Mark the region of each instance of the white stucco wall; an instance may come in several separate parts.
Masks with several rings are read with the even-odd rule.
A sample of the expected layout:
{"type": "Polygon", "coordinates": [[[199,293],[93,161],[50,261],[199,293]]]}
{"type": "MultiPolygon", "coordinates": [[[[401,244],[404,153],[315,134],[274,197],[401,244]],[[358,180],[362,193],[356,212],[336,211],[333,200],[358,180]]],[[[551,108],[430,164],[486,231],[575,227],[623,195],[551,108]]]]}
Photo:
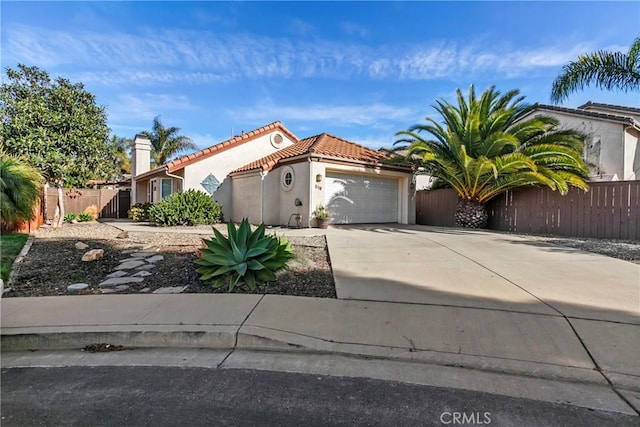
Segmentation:
{"type": "Polygon", "coordinates": [[[216,154],[210,157],[196,162],[184,168],[184,188],[206,191],[201,183],[209,174],[213,174],[221,184],[220,188],[213,195],[215,200],[223,206],[223,213],[227,219],[232,214],[229,210],[233,197],[230,184],[223,182],[230,172],[240,167],[273,153],[278,150],[292,145],[293,141],[277,129],[260,137],[216,154]],[[276,133],[282,134],[283,140],[277,148],[271,144],[271,136],[276,133]]]}
{"type": "Polygon", "coordinates": [[[621,178],[624,180],[640,180],[640,131],[628,127],[625,133],[624,166],[625,175],[621,178]]]}
{"type": "Polygon", "coordinates": [[[583,133],[589,137],[585,144],[585,160],[589,163],[593,163],[596,165],[591,168],[594,175],[602,174],[611,175],[617,175],[620,180],[623,176],[630,176],[631,170],[625,171],[625,165],[630,162],[624,158],[625,144],[624,126],[622,124],[608,121],[592,119],[585,117],[575,116],[561,112],[545,111],[536,112],[535,115],[543,115],[553,117],[560,121],[561,128],[566,129],[573,129],[583,133]]]}
{"type": "Polygon", "coordinates": [[[228,213],[225,214],[225,220],[230,221],[239,222],[244,218],[248,218],[249,222],[253,224],[258,224],[262,222],[261,214],[262,208],[262,194],[261,177],[258,171],[250,175],[237,176],[233,178],[232,201],[231,206],[226,207],[228,213]]]}

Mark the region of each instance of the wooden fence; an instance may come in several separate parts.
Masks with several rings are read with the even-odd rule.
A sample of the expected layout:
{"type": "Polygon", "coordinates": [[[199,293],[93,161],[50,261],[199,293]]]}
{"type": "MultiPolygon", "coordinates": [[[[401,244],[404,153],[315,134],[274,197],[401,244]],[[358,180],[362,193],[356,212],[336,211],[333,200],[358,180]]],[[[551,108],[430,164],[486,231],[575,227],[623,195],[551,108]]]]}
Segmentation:
{"type": "MultiPolygon", "coordinates": [[[[573,187],[565,197],[547,188],[531,188],[508,192],[494,199],[488,204],[489,218],[489,229],[524,233],[631,240],[640,240],[640,181],[591,182],[588,193],[573,187]]],[[[441,226],[453,226],[457,197],[453,189],[419,191],[416,198],[417,224],[441,226]]]]}
{"type": "MultiPolygon", "coordinates": [[[[115,189],[63,189],[63,191],[65,213],[80,213],[90,206],[97,206],[100,212],[100,218],[118,218],[123,209],[119,209],[121,204],[119,200],[119,190],[115,189]]],[[[58,191],[56,188],[47,188],[47,207],[46,218],[53,219],[57,203],[58,191]]]]}

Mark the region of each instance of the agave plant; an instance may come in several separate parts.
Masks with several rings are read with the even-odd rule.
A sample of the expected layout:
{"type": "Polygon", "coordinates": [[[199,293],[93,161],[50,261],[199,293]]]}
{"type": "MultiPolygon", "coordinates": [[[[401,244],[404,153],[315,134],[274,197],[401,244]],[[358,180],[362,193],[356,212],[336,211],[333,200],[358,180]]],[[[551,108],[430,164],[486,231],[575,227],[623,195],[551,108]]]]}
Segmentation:
{"type": "Polygon", "coordinates": [[[252,232],[247,218],[243,220],[237,228],[231,221],[228,225],[228,238],[213,227],[214,238],[210,240],[203,239],[205,247],[200,249],[200,257],[195,261],[200,267],[196,271],[201,275],[200,280],[211,283],[216,289],[228,284],[228,291],[232,291],[237,286],[246,284],[251,291],[255,291],[258,283],[276,280],[275,272],[284,269],[287,263],[293,256],[293,250],[290,244],[286,239],[272,235],[265,236],[265,228],[263,223],[252,232]]]}

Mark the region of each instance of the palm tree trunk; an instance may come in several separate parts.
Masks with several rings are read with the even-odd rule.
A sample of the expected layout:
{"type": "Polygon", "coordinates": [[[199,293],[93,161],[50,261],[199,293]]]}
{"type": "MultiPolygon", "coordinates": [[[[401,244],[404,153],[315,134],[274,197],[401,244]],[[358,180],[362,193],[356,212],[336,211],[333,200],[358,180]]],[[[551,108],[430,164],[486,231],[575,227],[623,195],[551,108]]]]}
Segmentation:
{"type": "Polygon", "coordinates": [[[460,199],[457,204],[455,215],[455,223],[456,227],[469,228],[486,228],[488,223],[488,213],[485,204],[470,200],[460,199]]]}

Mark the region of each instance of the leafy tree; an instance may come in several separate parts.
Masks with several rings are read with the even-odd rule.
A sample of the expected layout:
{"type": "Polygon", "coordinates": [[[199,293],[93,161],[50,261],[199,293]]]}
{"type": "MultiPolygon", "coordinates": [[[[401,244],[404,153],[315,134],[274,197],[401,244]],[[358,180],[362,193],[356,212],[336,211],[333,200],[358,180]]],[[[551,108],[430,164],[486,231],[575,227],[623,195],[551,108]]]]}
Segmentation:
{"type": "Polygon", "coordinates": [[[0,219],[3,224],[16,224],[33,218],[33,210],[40,197],[40,193],[43,181],[41,174],[35,169],[27,164],[24,160],[0,152],[0,219]]]}
{"type": "Polygon", "coordinates": [[[104,107],[96,105],[94,95],[86,91],[82,83],[72,83],[67,79],[59,77],[52,81],[48,73],[36,67],[30,67],[20,64],[16,69],[6,68],[7,79],[0,89],[0,142],[8,154],[23,156],[28,163],[40,171],[48,183],[58,187],[57,225],[61,225],[64,214],[64,207],[62,201],[62,186],[75,187],[83,187],[88,180],[113,178],[115,168],[107,142],[109,130],[106,124],[106,115],[104,107]]]}
{"type": "Polygon", "coordinates": [[[163,126],[159,116],[156,116],[153,121],[153,126],[152,131],[143,131],[141,133],[148,137],[151,142],[151,156],[152,162],[156,167],[164,164],[179,153],[188,150],[194,150],[198,148],[189,137],[178,135],[180,128],[174,127],[167,128],[163,126]]]}
{"type": "Polygon", "coordinates": [[[457,226],[474,228],[486,226],[488,216],[485,204],[494,197],[508,190],[528,186],[545,185],[566,195],[569,185],[587,189],[588,168],[582,160],[583,135],[571,130],[559,130],[557,120],[549,117],[524,117],[533,107],[525,105],[517,89],[502,95],[491,86],[478,99],[471,85],[467,99],[457,90],[457,107],[444,100],[439,100],[434,108],[442,117],[442,125],[429,117],[426,125],[419,124],[396,134],[403,137],[395,144],[403,144],[397,149],[406,151],[406,157],[418,156],[427,172],[455,190],[460,197],[454,218],[457,226]],[[422,136],[422,132],[429,134],[432,139],[422,136]]]}
{"type": "Polygon", "coordinates": [[[569,94],[592,84],[601,89],[610,90],[616,89],[626,91],[640,91],[640,36],[633,41],[628,53],[606,51],[602,50],[579,56],[577,60],[569,63],[564,66],[561,74],[557,77],[552,86],[551,99],[552,103],[559,103],[566,99],[569,94]]]}

